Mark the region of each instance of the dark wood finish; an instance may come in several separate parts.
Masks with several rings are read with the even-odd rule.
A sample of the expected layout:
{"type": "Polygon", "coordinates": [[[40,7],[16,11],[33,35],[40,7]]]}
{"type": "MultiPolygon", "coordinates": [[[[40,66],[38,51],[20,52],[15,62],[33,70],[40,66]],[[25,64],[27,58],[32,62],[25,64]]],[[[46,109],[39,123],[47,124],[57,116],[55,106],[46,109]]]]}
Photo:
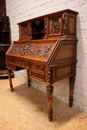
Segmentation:
{"type": "Polygon", "coordinates": [[[6,5],[5,0],[0,0],[0,17],[2,14],[6,15],[6,5]]]}
{"type": "Polygon", "coordinates": [[[8,71],[11,90],[13,91],[13,87],[11,78],[10,73],[11,75],[10,70],[16,70],[18,65],[18,67],[21,67],[27,69],[28,75],[28,83],[30,87],[30,79],[35,79],[43,82],[47,84],[46,90],[47,88],[48,108],[48,117],[51,122],[53,116],[52,107],[52,99],[53,87],[53,83],[59,80],[69,77],[70,81],[70,89],[69,102],[69,106],[72,107],[73,103],[73,92],[75,79],[74,77],[76,74],[76,48],[77,44],[76,31],[76,17],[78,13],[74,11],[70,10],[64,10],[59,12],[58,12],[51,14],[50,14],[36,18],[19,23],[19,40],[14,42],[9,49],[6,54],[6,65],[9,71],[8,71]]]}
{"type": "Polygon", "coordinates": [[[0,78],[3,77],[7,77],[8,75],[6,67],[5,58],[5,54],[7,50],[10,46],[11,41],[10,38],[11,40],[10,35],[10,26],[9,17],[6,16],[6,11],[5,0],[1,0],[0,3],[0,78]]]}
{"type": "Polygon", "coordinates": [[[0,77],[4,77],[8,76],[8,75],[5,62],[6,61],[5,58],[5,54],[8,49],[10,45],[11,44],[0,44],[0,77]]]}

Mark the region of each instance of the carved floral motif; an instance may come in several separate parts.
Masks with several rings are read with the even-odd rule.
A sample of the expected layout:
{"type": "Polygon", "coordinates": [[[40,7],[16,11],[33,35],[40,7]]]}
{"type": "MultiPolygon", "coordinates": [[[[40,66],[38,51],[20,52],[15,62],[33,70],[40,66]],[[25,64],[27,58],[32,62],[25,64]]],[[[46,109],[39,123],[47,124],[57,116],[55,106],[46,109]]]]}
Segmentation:
{"type": "Polygon", "coordinates": [[[34,56],[38,56],[47,58],[52,47],[52,45],[46,45],[34,44],[29,43],[25,44],[19,44],[21,45],[14,44],[11,49],[10,52],[22,55],[22,56],[29,55],[34,56]]]}
{"type": "Polygon", "coordinates": [[[57,33],[61,32],[60,31],[60,22],[58,18],[55,18],[50,21],[51,23],[51,30],[50,30],[52,34],[57,33]]]}

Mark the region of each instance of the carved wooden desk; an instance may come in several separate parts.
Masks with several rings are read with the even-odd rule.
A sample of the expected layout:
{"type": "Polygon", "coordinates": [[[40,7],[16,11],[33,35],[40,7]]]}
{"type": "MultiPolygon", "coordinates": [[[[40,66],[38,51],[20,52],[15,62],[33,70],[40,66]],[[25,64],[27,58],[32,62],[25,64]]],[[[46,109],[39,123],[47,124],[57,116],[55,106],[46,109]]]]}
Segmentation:
{"type": "Polygon", "coordinates": [[[73,103],[73,95],[74,83],[75,79],[74,77],[76,73],[76,47],[77,43],[76,32],[76,17],[78,13],[74,11],[70,10],[65,10],[51,14],[43,16],[29,20],[19,23],[19,35],[20,37],[18,41],[13,41],[15,42],[11,45],[6,54],[6,65],[8,69],[8,74],[10,83],[10,87],[13,92],[13,88],[11,76],[11,70],[16,70],[18,65],[18,67],[20,67],[24,68],[28,70],[28,81],[30,87],[30,79],[33,78],[41,81],[46,83],[47,84],[46,91],[47,89],[48,105],[48,117],[51,122],[52,118],[52,103],[53,83],[64,78],[69,77],[70,83],[70,85],[69,106],[72,107],[73,103]]]}

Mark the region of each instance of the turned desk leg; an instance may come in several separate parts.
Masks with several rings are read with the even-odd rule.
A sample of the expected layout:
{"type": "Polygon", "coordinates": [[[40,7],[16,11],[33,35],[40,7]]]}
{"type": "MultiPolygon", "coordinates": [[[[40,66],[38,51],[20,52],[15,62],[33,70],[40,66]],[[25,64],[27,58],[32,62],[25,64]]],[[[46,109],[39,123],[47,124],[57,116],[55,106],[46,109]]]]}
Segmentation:
{"type": "Polygon", "coordinates": [[[53,115],[52,106],[52,99],[53,95],[52,97],[53,90],[53,86],[49,85],[47,87],[47,92],[48,104],[48,117],[49,121],[52,121],[52,116],[53,118],[52,113],[53,115]]]}
{"type": "Polygon", "coordinates": [[[11,72],[10,68],[9,70],[8,68],[8,75],[10,86],[12,93],[14,91],[12,83],[11,72]]]}
{"type": "Polygon", "coordinates": [[[69,106],[72,107],[73,103],[73,96],[74,86],[75,78],[74,77],[70,77],[69,79],[70,85],[70,91],[69,102],[69,106]]]}
{"type": "Polygon", "coordinates": [[[28,80],[28,86],[30,87],[31,86],[30,81],[30,77],[29,70],[27,70],[28,80]]]}

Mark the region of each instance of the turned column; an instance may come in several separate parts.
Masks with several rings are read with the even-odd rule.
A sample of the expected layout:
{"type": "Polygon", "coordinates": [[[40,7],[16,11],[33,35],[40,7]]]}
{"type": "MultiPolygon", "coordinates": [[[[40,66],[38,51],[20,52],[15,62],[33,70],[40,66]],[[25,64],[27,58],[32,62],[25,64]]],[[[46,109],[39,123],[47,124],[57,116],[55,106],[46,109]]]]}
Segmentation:
{"type": "Polygon", "coordinates": [[[46,88],[47,92],[48,104],[48,117],[49,121],[51,121],[53,117],[52,103],[53,93],[52,79],[52,75],[53,77],[52,72],[52,68],[48,67],[47,67],[46,71],[47,71],[46,79],[47,83],[47,87],[46,88]]]}
{"type": "Polygon", "coordinates": [[[9,70],[8,68],[8,75],[10,86],[12,93],[14,91],[12,83],[11,72],[10,68],[9,70]]]}
{"type": "Polygon", "coordinates": [[[74,77],[70,77],[69,80],[70,85],[70,89],[69,102],[69,106],[72,107],[73,103],[73,94],[74,88],[75,78],[74,77]]]}
{"type": "Polygon", "coordinates": [[[53,117],[53,116],[52,113],[53,115],[52,106],[52,101],[53,95],[52,97],[53,90],[53,86],[49,85],[45,88],[47,89],[47,93],[48,103],[48,117],[49,121],[51,121],[53,117]]]}

